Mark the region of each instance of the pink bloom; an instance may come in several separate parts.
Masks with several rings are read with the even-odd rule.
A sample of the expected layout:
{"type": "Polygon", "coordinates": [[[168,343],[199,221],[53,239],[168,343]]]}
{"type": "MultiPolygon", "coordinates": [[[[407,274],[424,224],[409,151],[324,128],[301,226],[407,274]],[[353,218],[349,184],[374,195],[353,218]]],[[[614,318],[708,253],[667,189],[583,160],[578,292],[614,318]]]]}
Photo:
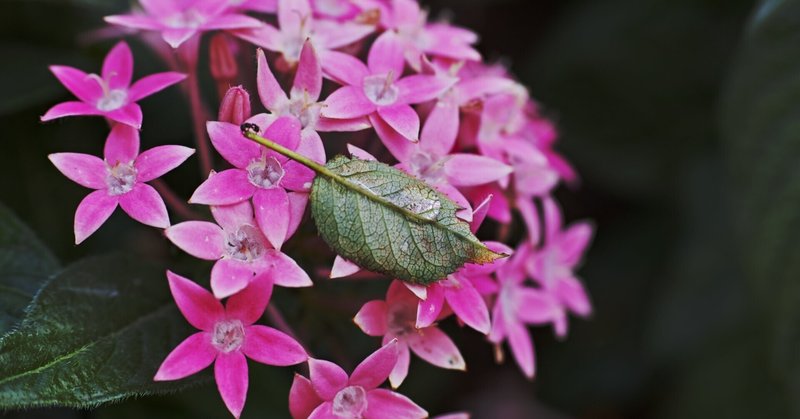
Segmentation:
{"type": "Polygon", "coordinates": [[[235,86],[228,89],[221,102],[218,116],[218,120],[222,122],[227,122],[236,125],[240,125],[251,116],[251,106],[249,93],[241,86],[235,86]]]}
{"type": "Polygon", "coordinates": [[[154,377],[155,381],[177,380],[196,373],[214,363],[214,372],[217,386],[225,404],[234,417],[238,418],[244,407],[248,385],[248,370],[246,358],[269,365],[286,366],[298,364],[307,360],[306,353],[300,344],[287,335],[270,327],[254,324],[262,315],[269,301],[272,290],[272,282],[264,277],[257,278],[245,290],[229,298],[225,307],[206,290],[187,279],[168,271],[167,275],[172,294],[179,309],[190,324],[201,331],[189,336],[166,357],[154,377]]]}
{"type": "Polygon", "coordinates": [[[363,11],[362,6],[358,4],[361,0],[310,0],[311,7],[315,16],[322,18],[331,19],[341,22],[351,21],[359,15],[363,11]]]}
{"type": "Polygon", "coordinates": [[[461,370],[465,370],[465,363],[458,349],[449,337],[436,326],[421,328],[416,328],[416,315],[418,299],[399,281],[394,280],[391,284],[387,293],[385,301],[377,300],[370,301],[365,304],[354,318],[355,323],[367,334],[371,336],[382,336],[384,344],[396,339],[398,343],[399,357],[397,362],[389,377],[391,385],[395,388],[399,387],[407,375],[410,359],[409,349],[426,361],[441,368],[461,370]]]}
{"type": "Polygon", "coordinates": [[[60,153],[50,154],[49,158],[59,171],[79,185],[96,190],[84,198],[77,208],[74,227],[76,244],[80,243],[97,230],[108,218],[119,204],[126,213],[134,219],[149,226],[164,228],[169,227],[169,220],[165,204],[154,188],[144,183],[159,177],[178,166],[194,153],[193,149],[181,146],[169,145],[155,147],[139,154],[139,131],[124,124],[117,124],[112,129],[105,144],[104,160],[91,155],[75,153],[60,153]]]}
{"type": "Polygon", "coordinates": [[[337,365],[328,361],[313,359],[309,359],[310,380],[300,375],[296,375],[290,391],[289,400],[290,412],[295,419],[306,418],[314,419],[355,418],[374,419],[387,418],[410,419],[428,417],[427,412],[405,396],[395,392],[377,387],[386,380],[398,360],[398,345],[396,341],[392,341],[373,353],[357,366],[350,377],[337,365]]]}
{"type": "Polygon", "coordinates": [[[323,116],[336,119],[347,119],[368,116],[373,126],[384,142],[393,141],[398,142],[398,137],[417,142],[419,135],[420,121],[416,111],[409,105],[429,101],[436,98],[453,84],[453,80],[427,75],[413,75],[403,78],[404,64],[403,51],[399,37],[392,31],[387,31],[376,39],[369,53],[367,65],[347,54],[332,52],[325,54],[328,64],[323,67],[327,74],[336,81],[345,85],[331,94],[325,101],[326,106],[322,111],[323,116]]]}
{"type": "Polygon", "coordinates": [[[360,24],[352,22],[341,22],[314,18],[309,0],[278,0],[278,19],[279,29],[263,22],[258,28],[235,31],[235,35],[247,41],[271,51],[280,53],[285,63],[292,68],[300,59],[300,53],[306,40],[310,40],[318,48],[319,52],[341,48],[360,40],[374,31],[374,26],[360,24]]]}
{"type": "MultiPolygon", "coordinates": [[[[193,203],[218,206],[235,204],[252,198],[258,224],[274,248],[279,249],[290,234],[290,226],[295,225],[303,214],[314,172],[304,166],[243,137],[239,125],[222,122],[208,122],[207,127],[212,144],[234,168],[213,174],[197,188],[189,202],[193,203]]],[[[248,122],[257,124],[266,138],[321,163],[325,160],[324,149],[318,138],[307,137],[305,141],[301,139],[301,125],[297,118],[286,116],[275,119],[264,132],[266,126],[272,118],[265,114],[252,117],[248,122]]]]}
{"type": "Polygon", "coordinates": [[[48,110],[41,120],[46,121],[67,116],[84,115],[103,116],[111,120],[140,129],[142,122],[142,110],[136,102],[161,90],[183,80],[186,75],[174,72],[163,72],[144,77],[131,85],[133,69],[133,56],[126,42],[120,42],[106,55],[100,75],[88,74],[76,68],[65,66],[51,66],[50,69],[63,85],[80,100],[60,103],[48,110]]]}
{"type": "Polygon", "coordinates": [[[257,20],[236,12],[231,9],[228,1],[212,0],[139,0],[144,13],[108,16],[104,19],[109,23],[136,29],[157,31],[161,32],[162,37],[171,47],[176,48],[198,33],[213,30],[226,30],[258,27],[262,24],[257,20]]]}
{"type": "MultiPolygon", "coordinates": [[[[211,287],[216,298],[224,298],[234,294],[247,286],[251,279],[265,273],[274,284],[289,287],[303,287],[312,285],[311,280],[305,271],[297,265],[295,261],[270,245],[257,223],[250,202],[244,201],[237,204],[211,207],[212,215],[218,224],[200,221],[190,221],[177,224],[166,229],[165,233],[168,239],[183,250],[197,258],[217,261],[211,271],[211,287]]],[[[290,232],[295,231],[301,218],[297,216],[290,228],[290,232]]]]}

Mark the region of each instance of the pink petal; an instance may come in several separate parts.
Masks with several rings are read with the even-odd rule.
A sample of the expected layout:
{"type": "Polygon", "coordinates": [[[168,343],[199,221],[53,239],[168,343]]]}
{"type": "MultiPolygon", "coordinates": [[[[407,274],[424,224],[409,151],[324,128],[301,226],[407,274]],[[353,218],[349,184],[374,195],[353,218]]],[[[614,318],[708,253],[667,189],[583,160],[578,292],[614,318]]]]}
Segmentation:
{"type": "Polygon", "coordinates": [[[266,326],[258,325],[254,325],[246,328],[246,337],[243,351],[246,356],[258,362],[275,366],[286,366],[298,364],[306,361],[308,357],[304,349],[298,342],[288,335],[275,329],[266,326]]]}
{"type": "Polygon", "coordinates": [[[110,16],[105,16],[104,19],[107,23],[136,29],[153,30],[160,30],[162,27],[158,21],[149,16],[139,15],[112,15],[110,16]]]}
{"type": "Polygon", "coordinates": [[[492,324],[490,332],[487,336],[487,341],[497,344],[501,343],[505,338],[507,334],[506,332],[505,325],[506,321],[503,314],[504,310],[504,303],[497,301],[492,309],[492,324]]]}
{"type": "Polygon", "coordinates": [[[578,279],[574,278],[565,278],[558,281],[555,292],[559,299],[565,303],[569,309],[578,315],[583,316],[587,316],[591,314],[592,310],[592,306],[588,296],[583,286],[578,279]]]}
{"type": "Polygon", "coordinates": [[[250,198],[256,190],[256,186],[249,182],[247,172],[241,169],[230,169],[217,173],[212,172],[211,176],[196,189],[189,202],[194,204],[215,205],[228,205],[238,203],[250,198]]]}
{"type": "Polygon", "coordinates": [[[581,222],[570,225],[560,236],[557,244],[561,252],[563,262],[569,266],[574,266],[579,262],[593,235],[593,229],[591,224],[586,222],[581,222]]]}
{"type": "MultiPolygon", "coordinates": [[[[315,174],[312,170],[297,162],[293,161],[289,161],[284,165],[285,175],[280,184],[291,191],[305,192],[309,192],[315,174]]],[[[299,153],[319,163],[324,164],[326,159],[324,147],[318,133],[313,130],[306,129],[301,132],[301,141],[296,150],[299,153]]]]}
{"type": "Polygon", "coordinates": [[[529,197],[517,196],[516,205],[521,215],[526,226],[528,239],[532,243],[539,243],[541,237],[541,233],[539,213],[531,198],[529,197]]]}
{"type": "Polygon", "coordinates": [[[381,75],[390,73],[394,73],[394,78],[397,79],[402,75],[404,67],[404,51],[402,43],[396,33],[392,31],[386,31],[375,40],[368,54],[368,67],[371,73],[381,75]]]}
{"type": "Polygon", "coordinates": [[[257,28],[261,26],[263,22],[248,16],[240,14],[225,14],[223,15],[217,16],[207,23],[202,26],[204,30],[240,29],[253,28],[257,28]]]}
{"type": "Polygon", "coordinates": [[[491,327],[488,310],[485,302],[478,292],[466,278],[458,278],[459,289],[446,289],[445,294],[445,298],[455,314],[466,324],[481,333],[488,334],[491,327]]]}
{"type": "Polygon", "coordinates": [[[135,166],[138,172],[138,180],[142,182],[146,182],[159,177],[179,166],[187,159],[194,154],[195,150],[187,147],[175,145],[164,145],[155,147],[145,151],[136,159],[135,166]]]}
{"type": "Polygon", "coordinates": [[[339,419],[341,418],[333,413],[333,403],[330,401],[326,401],[321,404],[315,408],[307,419],[339,419]]]}
{"type": "Polygon", "coordinates": [[[419,140],[419,136],[420,122],[419,117],[410,105],[395,105],[390,107],[378,107],[378,113],[383,120],[393,129],[406,139],[415,142],[419,140]]]}
{"type": "Polygon", "coordinates": [[[282,43],[283,39],[282,33],[273,26],[268,24],[263,24],[257,28],[244,29],[231,31],[232,34],[254,45],[273,51],[280,51],[283,47],[282,43]]]}
{"type": "Polygon", "coordinates": [[[191,325],[201,330],[208,331],[212,331],[216,322],[224,316],[224,310],[221,303],[209,292],[197,284],[188,279],[167,270],[167,276],[170,289],[176,304],[184,316],[191,325]]]}
{"type": "Polygon", "coordinates": [[[437,327],[429,327],[424,329],[419,330],[417,334],[412,334],[408,342],[409,346],[419,357],[432,364],[442,368],[458,370],[466,370],[465,362],[458,349],[451,339],[437,327]]]}
{"type": "Polygon", "coordinates": [[[399,345],[398,354],[398,360],[390,374],[389,377],[390,384],[392,388],[396,388],[400,386],[407,376],[410,363],[410,351],[407,345],[403,343],[399,345]]]}
{"type": "Polygon", "coordinates": [[[367,393],[368,406],[364,416],[368,418],[418,419],[427,418],[429,414],[423,409],[408,398],[398,393],[385,389],[374,389],[367,393]]]}
{"type": "Polygon", "coordinates": [[[106,56],[103,63],[101,75],[111,89],[127,88],[131,83],[133,68],[133,57],[130,48],[123,40],[115,45],[112,49],[106,56]]]}
{"type": "Polygon", "coordinates": [[[166,29],[161,32],[163,40],[173,48],[176,49],[182,44],[197,34],[197,29],[193,28],[177,28],[173,29],[166,29]]]}
{"type": "Polygon", "coordinates": [[[206,124],[208,134],[214,147],[223,157],[227,161],[237,168],[244,169],[254,159],[258,159],[261,155],[262,146],[252,141],[246,139],[242,136],[240,127],[230,123],[225,122],[209,121],[206,124]]]}
{"type": "Polygon", "coordinates": [[[321,62],[322,68],[326,76],[340,84],[356,86],[361,86],[364,78],[369,75],[369,71],[366,65],[357,58],[344,53],[333,51],[326,51],[321,54],[321,62]]]}
{"type": "MultiPolygon", "coordinates": [[[[107,138],[104,148],[104,155],[105,161],[109,166],[114,166],[120,163],[129,164],[133,163],[139,153],[140,141],[139,131],[127,125],[121,124],[115,124],[107,138]]],[[[141,176],[137,174],[137,180],[141,180],[141,176]]]]}
{"type": "Polygon", "coordinates": [[[296,150],[300,142],[302,126],[297,118],[288,116],[283,116],[275,120],[264,132],[263,136],[272,141],[292,150],[296,150]]]}
{"type": "Polygon", "coordinates": [[[210,285],[215,297],[219,299],[225,298],[237,293],[245,288],[255,276],[252,268],[248,263],[236,260],[228,259],[220,259],[213,267],[211,272],[210,285]]]}
{"type": "Polygon", "coordinates": [[[97,100],[103,96],[103,91],[98,81],[88,75],[82,71],[73,67],[53,65],[49,67],[51,71],[66,88],[82,101],[94,105],[97,100]]]}
{"type": "Polygon", "coordinates": [[[270,68],[263,50],[258,49],[257,54],[258,69],[257,70],[257,88],[261,101],[265,108],[274,112],[287,106],[289,100],[285,93],[273,74],[270,68]]]}
{"type": "Polygon", "coordinates": [[[444,292],[439,284],[433,284],[427,287],[427,298],[419,302],[417,313],[416,326],[419,329],[431,326],[438,318],[444,306],[444,292]]]}
{"type": "Polygon", "coordinates": [[[280,249],[287,236],[289,221],[289,198],[286,190],[281,187],[275,187],[268,189],[260,189],[256,191],[253,197],[253,205],[257,222],[265,236],[275,249],[280,249]]]}
{"type": "Polygon", "coordinates": [[[311,101],[315,101],[319,98],[322,86],[322,69],[313,45],[310,40],[306,40],[301,51],[299,61],[292,88],[292,96],[303,94],[303,91],[307,93],[311,101]]]}
{"type": "Polygon", "coordinates": [[[515,292],[517,300],[517,310],[516,315],[520,321],[530,324],[543,324],[551,322],[561,310],[553,296],[545,292],[526,287],[518,287],[515,292]]]}
{"type": "Polygon", "coordinates": [[[512,172],[511,167],[491,158],[483,156],[470,154],[458,153],[450,155],[444,165],[444,171],[450,183],[456,186],[475,186],[496,181],[506,176],[512,172]]]}
{"type": "Polygon", "coordinates": [[[310,380],[296,373],[289,393],[289,409],[293,419],[304,419],[308,418],[314,409],[322,403],[322,400],[319,398],[314,390],[310,380]]]}
{"type": "Polygon", "coordinates": [[[270,251],[262,258],[271,266],[269,272],[270,276],[276,285],[287,287],[305,287],[314,285],[307,273],[290,257],[278,251],[270,251]]]}
{"type": "Polygon", "coordinates": [[[207,332],[199,332],[193,334],[180,343],[166,358],[162,363],[155,375],[154,381],[164,381],[175,380],[183,378],[198,372],[209,366],[213,362],[217,355],[217,351],[211,344],[211,335],[207,332]]]}
{"type": "MultiPolygon", "coordinates": [[[[423,300],[427,300],[427,293],[428,287],[420,285],[408,283],[409,282],[402,282],[405,287],[415,295],[418,299],[423,300]]],[[[392,289],[390,285],[390,290],[392,289]]]]}
{"type": "Polygon", "coordinates": [[[300,192],[288,192],[289,202],[289,224],[287,232],[287,238],[291,237],[297,230],[303,219],[309,198],[309,194],[300,192]]]}
{"type": "Polygon", "coordinates": [[[357,326],[365,333],[370,336],[384,336],[387,332],[387,307],[385,302],[380,300],[373,300],[364,304],[353,319],[357,326]]]}
{"type": "Polygon", "coordinates": [[[344,86],[330,94],[325,101],[325,105],[321,110],[321,116],[329,118],[342,119],[347,119],[359,117],[367,115],[375,111],[376,105],[368,99],[360,87],[350,86],[344,86]]]}
{"type": "Polygon", "coordinates": [[[130,216],[134,219],[146,225],[158,228],[166,228],[170,226],[170,223],[165,203],[156,190],[147,184],[137,183],[132,190],[120,196],[119,203],[122,209],[130,216]]]}
{"type": "Polygon", "coordinates": [[[105,113],[105,116],[114,121],[125,124],[137,129],[141,129],[142,121],[143,118],[142,111],[139,105],[135,103],[130,103],[121,108],[105,113]]]}
{"type": "Polygon", "coordinates": [[[359,266],[337,255],[332,266],[331,272],[329,276],[332,279],[346,277],[354,274],[360,271],[361,269],[359,266]]]}
{"type": "Polygon", "coordinates": [[[384,145],[389,149],[392,155],[397,156],[411,155],[415,144],[403,136],[385,122],[381,117],[376,114],[371,114],[369,117],[370,122],[384,145]]]}
{"type": "Polygon", "coordinates": [[[392,340],[370,355],[359,364],[350,376],[349,385],[356,386],[361,386],[366,390],[374,389],[386,380],[396,364],[398,357],[398,345],[397,340],[392,340]]]}
{"type": "Polygon", "coordinates": [[[349,119],[336,119],[320,117],[315,127],[317,132],[351,132],[364,130],[371,127],[369,120],[365,117],[361,117],[349,119]]]}
{"type": "Polygon", "coordinates": [[[44,122],[63,117],[70,116],[91,116],[100,115],[103,113],[94,107],[83,102],[74,101],[70,101],[57,104],[48,110],[40,119],[44,122]]]}
{"type": "Polygon", "coordinates": [[[544,198],[542,204],[543,205],[545,230],[545,240],[551,240],[555,238],[560,231],[563,224],[561,210],[556,202],[552,197],[549,196],[544,198]]]}
{"type": "Polygon", "coordinates": [[[460,209],[456,213],[457,217],[469,223],[472,222],[473,211],[469,202],[460,191],[450,184],[448,183],[441,183],[435,186],[435,188],[456,203],[460,209]]]}
{"type": "Polygon", "coordinates": [[[78,206],[75,214],[74,223],[75,243],[79,244],[96,231],[110,216],[116,208],[118,201],[118,196],[109,196],[106,190],[98,190],[91,193],[84,198],[78,206]]]}
{"type": "Polygon", "coordinates": [[[428,75],[412,75],[398,80],[395,84],[399,90],[399,101],[403,103],[414,104],[430,101],[438,97],[454,84],[457,79],[446,78],[428,75]]]}
{"type": "Polygon", "coordinates": [[[252,279],[247,287],[241,291],[229,297],[226,303],[226,314],[228,318],[232,318],[239,319],[244,325],[250,325],[256,322],[263,314],[269,302],[272,293],[273,283],[267,276],[263,274],[252,279]]]}
{"type": "Polygon", "coordinates": [[[347,149],[351,156],[362,160],[373,161],[377,160],[373,155],[366,151],[354,145],[347,143],[347,149]]]}
{"type": "Polygon", "coordinates": [[[452,149],[455,143],[459,127],[459,111],[458,107],[447,103],[437,102],[427,119],[422,129],[420,136],[420,147],[425,151],[434,156],[443,156],[448,154],[452,149]]]}
{"type": "Polygon", "coordinates": [[[175,72],[163,72],[150,75],[142,78],[133,83],[129,90],[128,100],[131,102],[136,102],[182,81],[188,77],[184,74],[175,72]]]}
{"type": "Polygon", "coordinates": [[[321,399],[326,400],[332,400],[338,391],[348,385],[348,376],[339,366],[329,361],[315,359],[310,357],[308,361],[311,382],[314,389],[321,399]]]}
{"type": "Polygon", "coordinates": [[[180,11],[180,7],[179,3],[174,1],[152,0],[139,0],[140,4],[149,15],[159,16],[160,15],[169,15],[180,11]]]}
{"type": "Polygon", "coordinates": [[[312,14],[309,2],[306,0],[299,1],[295,0],[278,0],[277,17],[282,32],[292,34],[301,32],[301,26],[305,20],[310,19],[312,14]]]}
{"type": "Polygon", "coordinates": [[[473,234],[476,233],[482,224],[490,208],[493,195],[489,193],[473,210],[473,219],[470,224],[470,228],[473,234]]]}
{"type": "Polygon", "coordinates": [[[171,226],[165,230],[165,235],[171,242],[184,251],[197,258],[208,260],[216,260],[223,256],[225,241],[225,235],[221,228],[215,224],[209,222],[195,221],[187,221],[171,226]]]}
{"type": "Polygon", "coordinates": [[[247,224],[247,225],[256,226],[255,220],[251,203],[246,200],[236,204],[221,206],[211,206],[211,214],[223,230],[234,232],[241,226],[247,224]]]}
{"type": "Polygon", "coordinates": [[[106,166],[102,160],[95,156],[77,153],[55,153],[48,156],[49,160],[55,165],[58,170],[68,178],[82,186],[94,189],[103,189],[107,188],[105,180],[107,175],[106,166]]]}
{"type": "Polygon", "coordinates": [[[362,39],[371,33],[375,31],[375,26],[350,22],[342,22],[323,20],[316,20],[314,23],[314,38],[320,46],[329,49],[337,49],[352,44],[357,41],[362,39]]]}
{"type": "Polygon", "coordinates": [[[511,320],[505,323],[508,340],[513,355],[524,374],[529,378],[533,378],[535,374],[535,357],[531,337],[525,326],[517,321],[511,320]]]}
{"type": "Polygon", "coordinates": [[[233,351],[229,353],[219,353],[215,363],[215,378],[219,392],[226,406],[232,415],[238,419],[240,416],[244,406],[246,398],[248,386],[248,369],[245,356],[240,351],[233,351]]]}

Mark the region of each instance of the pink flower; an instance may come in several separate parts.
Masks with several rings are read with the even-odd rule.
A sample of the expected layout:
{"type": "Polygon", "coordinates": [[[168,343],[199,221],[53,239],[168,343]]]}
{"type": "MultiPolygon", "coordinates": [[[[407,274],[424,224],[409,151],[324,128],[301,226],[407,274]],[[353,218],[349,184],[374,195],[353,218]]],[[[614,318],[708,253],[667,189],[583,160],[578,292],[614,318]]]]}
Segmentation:
{"type": "MultiPolygon", "coordinates": [[[[212,144],[234,168],[213,174],[197,188],[188,202],[209,205],[232,205],[252,198],[258,225],[274,248],[279,249],[290,234],[290,226],[296,225],[303,213],[308,197],[308,192],[315,173],[304,166],[243,137],[239,125],[222,122],[208,122],[207,127],[212,144]]],[[[252,117],[248,122],[257,124],[268,139],[321,163],[325,160],[324,149],[321,143],[310,137],[305,141],[301,140],[301,125],[297,118],[286,116],[275,119],[264,132],[264,128],[272,118],[265,114],[252,117]]]]}
{"type": "Polygon", "coordinates": [[[194,153],[193,149],[181,146],[169,145],[155,147],[139,154],[139,131],[124,124],[117,124],[112,129],[105,144],[104,160],[91,155],[75,153],[55,153],[48,156],[57,169],[70,179],[82,186],[96,190],[84,198],[77,208],[74,227],[76,244],[80,243],[97,230],[109,217],[119,204],[126,213],[134,219],[149,226],[164,228],[169,227],[169,220],[165,204],[154,188],[144,183],[159,177],[178,166],[194,153]]]}
{"type": "Polygon", "coordinates": [[[142,78],[131,85],[133,69],[133,56],[126,42],[120,42],[106,55],[100,75],[88,74],[76,68],[65,66],[51,66],[50,69],[63,85],[80,100],[60,103],[48,110],[41,120],[47,121],[67,116],[84,115],[103,116],[111,120],[140,129],[142,122],[142,110],[136,102],[185,79],[185,74],[173,72],[158,73],[142,78]]]}
{"type": "Polygon", "coordinates": [[[245,40],[268,50],[280,53],[285,63],[291,68],[300,60],[300,53],[305,41],[310,40],[321,52],[340,48],[360,40],[374,31],[374,26],[360,24],[352,22],[340,22],[314,18],[309,0],[278,0],[278,19],[279,29],[263,22],[258,28],[235,31],[235,35],[245,40]]]}
{"type": "MultiPolygon", "coordinates": [[[[256,222],[252,206],[248,200],[239,203],[225,206],[211,206],[211,212],[218,224],[200,221],[190,221],[177,224],[165,230],[166,237],[177,246],[191,255],[201,259],[217,261],[211,271],[211,287],[216,298],[225,298],[238,292],[247,286],[251,279],[265,273],[270,280],[277,285],[288,287],[302,287],[311,286],[312,282],[307,274],[294,260],[271,246],[256,222]]],[[[296,216],[290,228],[290,232],[296,230],[301,218],[296,216]]]]}
{"type": "Polygon", "coordinates": [[[418,299],[399,281],[394,280],[391,284],[387,292],[385,301],[377,300],[370,301],[364,304],[353,320],[367,334],[371,336],[382,336],[384,344],[396,339],[398,343],[399,356],[398,361],[389,376],[390,384],[395,388],[399,387],[407,375],[410,359],[409,349],[426,361],[441,368],[460,370],[465,370],[465,362],[458,349],[449,337],[437,327],[433,326],[422,328],[416,328],[416,316],[418,299]]]}
{"type": "Polygon", "coordinates": [[[249,93],[241,86],[236,86],[228,88],[221,102],[218,117],[219,121],[226,122],[236,125],[240,125],[251,116],[251,106],[249,93]]]}
{"type": "Polygon", "coordinates": [[[398,136],[416,142],[419,136],[420,121],[416,111],[409,105],[425,102],[436,98],[452,85],[454,81],[429,75],[413,75],[403,78],[404,62],[402,45],[396,33],[388,31],[377,38],[369,52],[367,65],[347,54],[332,52],[326,53],[327,64],[322,67],[333,80],[346,85],[331,94],[326,100],[322,115],[329,118],[346,119],[368,116],[378,135],[386,142],[398,136]]]}
{"type": "Polygon", "coordinates": [[[234,11],[230,8],[229,1],[211,0],[138,0],[145,12],[125,15],[115,15],[105,17],[106,22],[135,29],[159,31],[164,39],[171,47],[176,48],[198,33],[212,30],[226,30],[258,27],[262,24],[257,20],[234,11]]]}
{"type": "Polygon", "coordinates": [[[225,404],[234,417],[238,418],[244,407],[248,385],[248,370],[246,358],[269,365],[286,366],[298,364],[307,360],[306,352],[299,343],[287,335],[270,327],[254,324],[262,315],[269,301],[272,290],[272,282],[264,277],[257,278],[243,291],[229,298],[225,307],[207,291],[192,281],[168,271],[167,275],[172,294],[179,309],[190,324],[201,331],[189,336],[166,357],[154,377],[155,381],[177,380],[196,373],[214,363],[214,373],[218,389],[225,404]]]}
{"type": "Polygon", "coordinates": [[[401,394],[377,387],[386,380],[398,360],[398,345],[396,341],[392,341],[373,353],[357,366],[350,377],[337,365],[328,361],[309,358],[310,380],[300,375],[296,375],[290,391],[289,400],[290,412],[295,419],[306,418],[314,419],[353,418],[375,419],[386,418],[424,418],[428,416],[426,411],[401,394]]]}

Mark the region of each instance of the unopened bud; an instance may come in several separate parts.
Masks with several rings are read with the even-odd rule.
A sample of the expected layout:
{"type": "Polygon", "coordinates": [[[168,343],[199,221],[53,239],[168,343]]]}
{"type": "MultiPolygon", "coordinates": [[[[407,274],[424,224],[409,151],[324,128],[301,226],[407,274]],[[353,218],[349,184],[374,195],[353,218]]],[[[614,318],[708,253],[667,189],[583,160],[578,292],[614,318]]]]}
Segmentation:
{"type": "Polygon", "coordinates": [[[210,69],[212,75],[216,81],[229,83],[235,80],[238,74],[238,67],[235,56],[232,50],[231,41],[225,33],[218,33],[211,38],[209,49],[210,69]]]}
{"type": "Polygon", "coordinates": [[[251,116],[251,111],[250,98],[247,91],[240,86],[236,86],[228,89],[223,98],[220,107],[218,120],[221,121],[231,123],[236,125],[240,125],[251,116]]]}

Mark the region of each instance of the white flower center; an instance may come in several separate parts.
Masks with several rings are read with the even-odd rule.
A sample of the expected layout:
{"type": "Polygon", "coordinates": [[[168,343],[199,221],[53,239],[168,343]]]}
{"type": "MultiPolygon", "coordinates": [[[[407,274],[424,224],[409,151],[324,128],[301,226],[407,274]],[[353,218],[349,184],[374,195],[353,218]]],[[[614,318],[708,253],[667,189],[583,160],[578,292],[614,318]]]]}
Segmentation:
{"type": "Polygon", "coordinates": [[[317,102],[310,102],[305,92],[304,92],[295,97],[294,93],[289,104],[288,112],[299,119],[303,128],[309,127],[314,129],[319,119],[321,104],[317,102]]]}
{"type": "Polygon", "coordinates": [[[106,91],[103,97],[98,100],[96,104],[97,109],[104,111],[112,111],[120,108],[126,104],[127,100],[127,91],[123,89],[113,89],[115,90],[106,91]]]}
{"type": "Polygon", "coordinates": [[[237,350],[243,345],[245,337],[244,327],[241,321],[234,319],[220,321],[215,324],[212,339],[212,345],[221,352],[226,353],[237,350]]]}
{"type": "Polygon", "coordinates": [[[259,258],[264,254],[265,246],[259,236],[257,228],[248,224],[240,226],[234,233],[229,233],[225,244],[226,252],[230,258],[247,262],[251,262],[259,258]]]}
{"type": "Polygon", "coordinates": [[[277,186],[285,174],[285,172],[280,162],[274,157],[270,156],[257,160],[253,160],[247,167],[248,179],[255,186],[267,189],[277,186]]]}
{"type": "Polygon", "coordinates": [[[394,304],[389,308],[387,325],[390,332],[396,336],[401,337],[416,331],[416,314],[417,306],[404,302],[400,303],[394,304]]]}
{"type": "Polygon", "coordinates": [[[420,150],[415,152],[410,158],[407,166],[411,174],[415,175],[432,184],[437,184],[445,177],[444,170],[444,164],[447,160],[438,158],[439,156],[432,155],[420,150]]]}
{"type": "Polygon", "coordinates": [[[394,83],[394,76],[392,72],[385,75],[371,75],[364,78],[363,83],[363,90],[368,99],[378,106],[387,106],[396,102],[399,95],[399,89],[394,83]]]}
{"type": "Polygon", "coordinates": [[[363,418],[363,414],[366,410],[368,405],[365,388],[359,386],[349,386],[339,391],[334,398],[333,403],[333,415],[339,418],[356,419],[363,418]]]}
{"type": "Polygon", "coordinates": [[[177,13],[166,18],[163,22],[167,27],[178,29],[194,29],[198,28],[204,24],[206,20],[205,16],[196,9],[194,8],[190,8],[182,12],[177,13]]]}
{"type": "Polygon", "coordinates": [[[321,14],[326,15],[330,17],[340,17],[344,15],[350,11],[352,6],[349,2],[338,0],[314,0],[313,3],[315,10],[321,14]]]}
{"type": "Polygon", "coordinates": [[[106,165],[106,183],[109,195],[121,195],[130,191],[135,185],[137,177],[137,169],[130,163],[118,163],[113,166],[106,165]]]}

